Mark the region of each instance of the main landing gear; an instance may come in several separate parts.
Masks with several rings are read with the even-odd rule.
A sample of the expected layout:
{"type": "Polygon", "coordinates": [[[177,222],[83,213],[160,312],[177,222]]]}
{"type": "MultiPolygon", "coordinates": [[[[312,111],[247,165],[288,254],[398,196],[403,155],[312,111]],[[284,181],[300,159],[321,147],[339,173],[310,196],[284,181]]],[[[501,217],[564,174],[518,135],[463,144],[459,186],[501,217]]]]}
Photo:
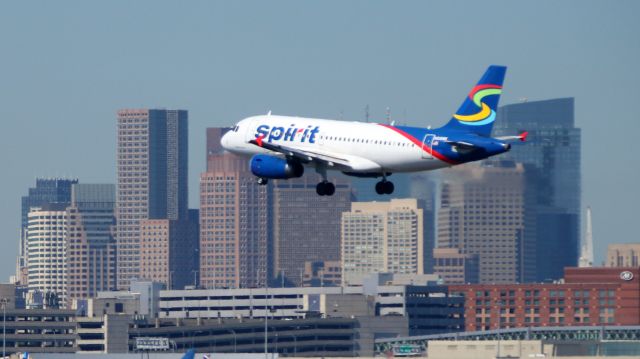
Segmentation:
{"type": "Polygon", "coordinates": [[[395,188],[393,182],[388,181],[384,178],[383,180],[376,183],[375,187],[376,193],[380,195],[387,194],[392,194],[395,188]]]}
{"type": "Polygon", "coordinates": [[[257,180],[257,183],[260,185],[266,185],[268,183],[268,179],[266,178],[259,177],[257,180]]]}
{"type": "Polygon", "coordinates": [[[322,182],[318,183],[316,187],[316,191],[318,195],[322,196],[326,195],[327,196],[332,196],[335,192],[335,185],[329,181],[323,180],[322,182]]]}

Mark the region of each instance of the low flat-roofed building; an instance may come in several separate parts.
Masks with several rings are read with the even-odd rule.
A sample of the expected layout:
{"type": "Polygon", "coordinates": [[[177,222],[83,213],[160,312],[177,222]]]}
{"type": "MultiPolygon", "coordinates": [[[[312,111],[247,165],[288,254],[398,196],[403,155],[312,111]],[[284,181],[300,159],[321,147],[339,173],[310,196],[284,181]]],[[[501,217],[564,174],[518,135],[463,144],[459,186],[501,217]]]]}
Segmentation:
{"type": "Polygon", "coordinates": [[[640,325],[640,267],[614,268],[565,268],[564,283],[498,284],[457,285],[449,286],[450,291],[465,297],[465,331],[489,330],[491,329],[548,326],[561,326],[640,325]]]}
{"type": "Polygon", "coordinates": [[[306,261],[303,277],[303,287],[310,287],[340,286],[342,282],[342,269],[340,261],[306,261]]]}
{"type": "Polygon", "coordinates": [[[479,256],[476,254],[464,254],[457,248],[435,248],[433,251],[433,273],[440,276],[444,284],[474,284],[479,282],[479,256]]]}
{"type": "Polygon", "coordinates": [[[76,335],[75,311],[71,310],[51,309],[7,309],[6,312],[5,330],[6,334],[5,340],[6,354],[18,352],[41,353],[72,353],[76,351],[75,345],[76,335]]]}

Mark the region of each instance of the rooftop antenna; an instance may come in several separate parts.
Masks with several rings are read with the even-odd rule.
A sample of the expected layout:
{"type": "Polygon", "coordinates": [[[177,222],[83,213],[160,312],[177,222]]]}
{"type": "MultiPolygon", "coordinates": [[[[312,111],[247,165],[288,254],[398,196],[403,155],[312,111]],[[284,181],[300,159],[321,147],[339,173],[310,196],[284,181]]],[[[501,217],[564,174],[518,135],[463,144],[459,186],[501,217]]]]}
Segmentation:
{"type": "Polygon", "coordinates": [[[592,267],[594,262],[593,253],[593,243],[591,209],[588,205],[586,213],[586,230],[581,247],[581,250],[579,262],[579,267],[592,267]]]}
{"type": "Polygon", "coordinates": [[[343,120],[343,111],[342,108],[339,112],[339,120],[343,120]]]}
{"type": "Polygon", "coordinates": [[[365,107],[365,122],[369,122],[370,114],[369,110],[369,106],[368,103],[365,107]]]}

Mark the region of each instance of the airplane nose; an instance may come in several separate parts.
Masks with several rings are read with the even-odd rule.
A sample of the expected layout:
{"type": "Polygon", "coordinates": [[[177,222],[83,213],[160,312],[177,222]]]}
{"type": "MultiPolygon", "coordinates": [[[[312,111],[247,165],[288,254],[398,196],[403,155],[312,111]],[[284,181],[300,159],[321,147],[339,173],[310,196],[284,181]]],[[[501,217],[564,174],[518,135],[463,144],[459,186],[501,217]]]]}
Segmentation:
{"type": "Polygon", "coordinates": [[[222,137],[220,141],[221,144],[223,148],[227,149],[228,147],[229,137],[229,133],[225,133],[222,137]]]}

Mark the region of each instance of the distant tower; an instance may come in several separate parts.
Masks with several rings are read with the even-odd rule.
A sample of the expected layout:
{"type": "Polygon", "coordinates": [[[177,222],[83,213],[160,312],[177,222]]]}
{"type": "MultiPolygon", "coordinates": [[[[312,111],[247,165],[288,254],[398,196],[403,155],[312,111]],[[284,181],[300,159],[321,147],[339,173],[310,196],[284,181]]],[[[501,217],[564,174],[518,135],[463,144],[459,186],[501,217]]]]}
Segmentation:
{"type": "Polygon", "coordinates": [[[365,122],[369,122],[370,114],[369,109],[369,105],[367,104],[365,108],[365,122]]]}
{"type": "Polygon", "coordinates": [[[581,250],[579,262],[579,267],[592,267],[594,259],[593,256],[593,242],[592,229],[591,208],[587,206],[586,217],[586,230],[582,245],[581,246],[581,250]]]}
{"type": "Polygon", "coordinates": [[[132,280],[141,279],[140,236],[141,221],[151,219],[188,220],[188,112],[184,110],[142,109],[123,109],[118,111],[117,120],[117,189],[116,206],[117,228],[117,286],[121,289],[128,289],[132,280]]]}

